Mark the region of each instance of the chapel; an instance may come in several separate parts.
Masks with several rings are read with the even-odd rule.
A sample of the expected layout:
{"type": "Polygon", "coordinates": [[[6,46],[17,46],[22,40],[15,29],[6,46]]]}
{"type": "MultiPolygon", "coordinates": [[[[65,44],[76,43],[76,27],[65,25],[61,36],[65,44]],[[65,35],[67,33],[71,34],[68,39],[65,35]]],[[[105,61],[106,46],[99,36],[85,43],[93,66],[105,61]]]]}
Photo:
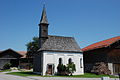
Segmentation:
{"type": "Polygon", "coordinates": [[[57,68],[58,64],[62,64],[66,65],[70,63],[70,62],[74,62],[76,69],[76,70],[73,74],[73,75],[77,75],[84,74],[83,58],[83,54],[79,46],[73,37],[57,36],[52,35],[48,35],[48,29],[49,25],[46,13],[46,9],[44,5],[41,18],[39,25],[39,50],[35,53],[33,61],[33,72],[38,74],[45,75],[53,75],[57,74],[57,68]]]}

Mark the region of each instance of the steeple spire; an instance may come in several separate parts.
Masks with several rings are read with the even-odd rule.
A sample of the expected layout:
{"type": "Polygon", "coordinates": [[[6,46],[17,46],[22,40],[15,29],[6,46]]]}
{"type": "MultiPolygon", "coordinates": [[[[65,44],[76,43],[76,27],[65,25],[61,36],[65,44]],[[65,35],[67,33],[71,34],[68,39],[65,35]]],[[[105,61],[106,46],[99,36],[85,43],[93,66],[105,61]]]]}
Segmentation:
{"type": "Polygon", "coordinates": [[[44,3],[43,7],[42,16],[41,17],[40,24],[49,24],[47,18],[45,5],[44,3]]]}
{"type": "Polygon", "coordinates": [[[45,4],[44,4],[41,18],[39,25],[39,48],[41,48],[44,43],[48,38],[48,25],[49,25],[46,14],[45,4]]]}

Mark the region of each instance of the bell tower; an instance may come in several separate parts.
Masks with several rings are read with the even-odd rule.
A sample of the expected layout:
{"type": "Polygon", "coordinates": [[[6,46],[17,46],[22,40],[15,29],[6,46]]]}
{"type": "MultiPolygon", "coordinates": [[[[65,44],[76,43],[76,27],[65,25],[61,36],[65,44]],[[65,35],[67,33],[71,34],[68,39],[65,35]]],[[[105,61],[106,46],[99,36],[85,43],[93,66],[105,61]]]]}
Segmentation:
{"type": "Polygon", "coordinates": [[[46,40],[47,38],[48,40],[48,26],[49,24],[47,18],[45,5],[44,4],[43,9],[41,19],[39,25],[39,47],[41,48],[44,43],[46,40]]]}

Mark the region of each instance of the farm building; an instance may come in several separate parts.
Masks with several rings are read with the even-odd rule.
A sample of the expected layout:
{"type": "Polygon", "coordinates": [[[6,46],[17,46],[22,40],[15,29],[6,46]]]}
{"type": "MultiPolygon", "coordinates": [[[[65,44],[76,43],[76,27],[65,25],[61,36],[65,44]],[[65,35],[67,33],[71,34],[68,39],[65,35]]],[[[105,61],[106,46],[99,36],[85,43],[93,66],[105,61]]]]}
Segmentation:
{"type": "Polygon", "coordinates": [[[116,36],[118,37],[115,37],[102,41],[95,43],[84,48],[82,50],[84,54],[84,62],[85,70],[86,72],[90,72],[92,69],[95,63],[99,62],[103,62],[107,64],[108,68],[111,72],[111,74],[118,74],[120,71],[120,36],[116,36]]]}
{"type": "Polygon", "coordinates": [[[8,50],[0,51],[0,69],[3,69],[4,65],[8,63],[12,64],[11,65],[11,67],[17,67],[21,65],[22,63],[23,65],[23,63],[26,59],[26,53],[28,52],[24,51],[15,51],[11,49],[6,49],[8,50]]]}

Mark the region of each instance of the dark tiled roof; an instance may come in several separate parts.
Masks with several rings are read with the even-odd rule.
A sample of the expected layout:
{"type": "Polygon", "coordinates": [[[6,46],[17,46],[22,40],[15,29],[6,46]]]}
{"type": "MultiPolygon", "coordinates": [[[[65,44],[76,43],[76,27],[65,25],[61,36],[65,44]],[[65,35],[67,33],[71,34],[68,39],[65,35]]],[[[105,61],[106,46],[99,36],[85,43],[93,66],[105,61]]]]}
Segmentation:
{"type": "Polygon", "coordinates": [[[96,49],[106,47],[114,43],[119,40],[120,40],[120,36],[116,36],[118,37],[115,37],[105,40],[95,43],[86,47],[81,50],[83,51],[87,51],[96,49]]]}
{"type": "Polygon", "coordinates": [[[20,57],[22,58],[26,58],[27,51],[14,51],[14,50],[10,48],[3,51],[0,51],[0,53],[2,53],[6,51],[11,51],[16,53],[22,56],[20,57]]]}
{"type": "Polygon", "coordinates": [[[73,37],[69,37],[57,36],[48,36],[48,38],[44,44],[43,44],[42,48],[39,49],[39,51],[43,50],[48,51],[56,51],[69,52],[82,52],[80,48],[73,37]]]}

